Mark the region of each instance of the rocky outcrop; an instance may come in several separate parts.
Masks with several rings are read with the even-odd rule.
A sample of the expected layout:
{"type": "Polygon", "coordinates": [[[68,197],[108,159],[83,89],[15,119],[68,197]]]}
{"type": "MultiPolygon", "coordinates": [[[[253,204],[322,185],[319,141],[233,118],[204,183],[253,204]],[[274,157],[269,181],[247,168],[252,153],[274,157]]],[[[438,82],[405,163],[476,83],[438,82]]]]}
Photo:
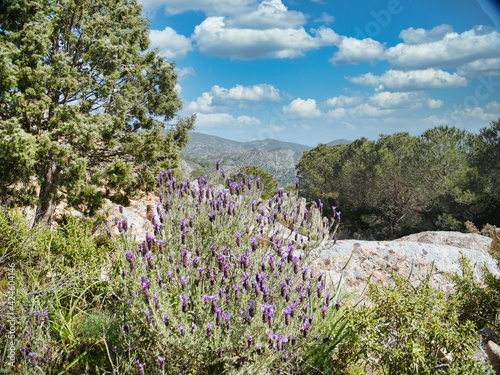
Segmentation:
{"type": "Polygon", "coordinates": [[[432,270],[431,284],[447,292],[453,287],[447,274],[459,272],[462,257],[469,259],[471,263],[480,266],[484,265],[492,272],[498,273],[496,262],[488,252],[492,239],[476,234],[466,234],[455,232],[424,232],[393,241],[368,241],[346,240],[326,243],[319,249],[319,258],[315,263],[317,267],[325,271],[333,282],[337,281],[344,267],[344,288],[348,290],[362,290],[366,285],[368,280],[382,283],[391,281],[392,273],[415,280],[432,270]]]}

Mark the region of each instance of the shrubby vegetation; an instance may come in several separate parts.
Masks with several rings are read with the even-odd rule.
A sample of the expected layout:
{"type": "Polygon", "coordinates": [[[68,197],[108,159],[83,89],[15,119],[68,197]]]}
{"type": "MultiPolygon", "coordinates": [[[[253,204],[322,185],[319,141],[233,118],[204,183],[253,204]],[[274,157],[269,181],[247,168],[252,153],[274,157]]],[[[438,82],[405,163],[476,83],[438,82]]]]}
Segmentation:
{"type": "Polygon", "coordinates": [[[341,206],[345,211],[344,228],[367,238],[392,239],[403,235],[426,230],[465,230],[465,221],[471,221],[480,228],[488,223],[497,225],[500,221],[500,187],[499,178],[500,122],[493,122],[489,128],[482,129],[478,135],[453,127],[443,126],[428,130],[418,137],[403,133],[381,136],[376,142],[361,138],[349,144],[330,146],[322,144],[304,154],[296,169],[301,181],[300,195],[311,201],[321,199],[327,211],[333,206],[341,206]]]}
{"type": "MultiPolygon", "coordinates": [[[[457,294],[450,297],[430,288],[427,277],[417,285],[396,277],[394,286],[372,286],[362,304],[340,300],[340,281],[336,286],[326,282],[323,274],[310,268],[310,258],[321,241],[332,239],[338,225],[338,220],[319,228],[309,220],[316,211],[298,215],[296,197],[281,189],[270,199],[263,200],[255,178],[249,174],[239,183],[233,174],[228,190],[216,190],[207,185],[203,176],[196,183],[188,181],[179,182],[166,171],[160,177],[161,201],[156,210],[154,232],[134,243],[126,218],[112,218],[103,213],[94,221],[69,217],[52,229],[40,225],[34,230],[16,210],[1,211],[0,224],[1,253],[6,263],[15,262],[16,337],[15,368],[3,367],[8,373],[77,374],[146,374],[150,373],[213,374],[231,373],[252,374],[274,373],[321,374],[421,374],[487,374],[489,370],[472,358],[478,338],[474,331],[485,326],[496,328],[495,309],[499,305],[500,285],[496,276],[486,273],[486,288],[480,285],[464,263],[464,276],[456,276],[457,294]],[[311,240],[303,242],[298,232],[311,240]],[[99,235],[91,233],[99,225],[99,235]]],[[[7,348],[9,322],[2,318],[1,346],[7,348]]],[[[1,363],[9,363],[8,352],[4,350],[1,363]]],[[[7,290],[7,277],[2,277],[1,290],[7,290]]],[[[2,304],[2,317],[6,316],[10,306],[2,304]]]]}

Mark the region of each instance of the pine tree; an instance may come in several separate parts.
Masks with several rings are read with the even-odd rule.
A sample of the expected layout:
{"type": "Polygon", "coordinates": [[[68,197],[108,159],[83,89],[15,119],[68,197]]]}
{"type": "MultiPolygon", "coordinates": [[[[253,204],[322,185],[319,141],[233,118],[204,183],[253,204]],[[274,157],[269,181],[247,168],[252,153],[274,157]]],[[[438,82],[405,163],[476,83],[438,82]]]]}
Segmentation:
{"type": "Polygon", "coordinates": [[[155,172],[160,168],[175,168],[181,150],[188,140],[188,131],[193,128],[194,118],[179,119],[176,114],[181,108],[181,102],[175,87],[177,80],[174,63],[170,63],[160,56],[157,50],[149,50],[148,20],[141,15],[141,6],[134,0],[4,0],[0,8],[0,193],[3,199],[24,203],[36,201],[37,205],[37,221],[51,222],[58,201],[65,196],[69,204],[94,212],[100,204],[105,192],[103,186],[126,194],[139,184],[153,184],[155,172]],[[177,121],[175,126],[167,127],[165,123],[177,121]]]}

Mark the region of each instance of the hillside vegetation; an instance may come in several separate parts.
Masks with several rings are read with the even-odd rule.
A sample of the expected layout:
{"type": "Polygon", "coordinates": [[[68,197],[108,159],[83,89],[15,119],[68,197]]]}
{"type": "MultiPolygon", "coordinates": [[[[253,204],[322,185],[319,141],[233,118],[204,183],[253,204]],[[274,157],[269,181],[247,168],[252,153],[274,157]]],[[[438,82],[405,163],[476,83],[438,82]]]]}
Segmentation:
{"type": "Polygon", "coordinates": [[[381,136],[376,142],[361,138],[349,144],[329,145],[321,144],[304,154],[297,166],[297,174],[301,181],[300,194],[310,200],[322,200],[326,213],[331,212],[332,206],[337,206],[345,210],[344,227],[350,234],[375,239],[391,239],[404,235],[427,230],[454,230],[463,231],[473,223],[480,228],[488,224],[500,226],[500,122],[493,122],[490,127],[483,128],[478,135],[453,127],[441,126],[428,130],[419,136],[411,136],[407,132],[381,136]]]}

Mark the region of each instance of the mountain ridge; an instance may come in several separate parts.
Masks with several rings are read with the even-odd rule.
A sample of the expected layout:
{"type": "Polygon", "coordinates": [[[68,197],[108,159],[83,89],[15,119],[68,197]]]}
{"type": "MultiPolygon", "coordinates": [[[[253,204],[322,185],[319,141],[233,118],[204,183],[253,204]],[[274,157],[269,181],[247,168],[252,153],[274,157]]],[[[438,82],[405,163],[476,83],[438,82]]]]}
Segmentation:
{"type": "MultiPolygon", "coordinates": [[[[190,132],[190,138],[182,153],[188,157],[183,158],[183,168],[188,174],[194,171],[208,173],[207,168],[217,159],[221,160],[221,164],[228,171],[235,171],[244,166],[253,165],[272,175],[282,186],[294,184],[296,174],[295,167],[300,160],[304,151],[310,151],[312,147],[292,142],[284,142],[269,138],[245,142],[240,142],[198,132],[190,132]]],[[[349,141],[339,139],[331,142],[331,144],[345,143],[349,141]]]]}

